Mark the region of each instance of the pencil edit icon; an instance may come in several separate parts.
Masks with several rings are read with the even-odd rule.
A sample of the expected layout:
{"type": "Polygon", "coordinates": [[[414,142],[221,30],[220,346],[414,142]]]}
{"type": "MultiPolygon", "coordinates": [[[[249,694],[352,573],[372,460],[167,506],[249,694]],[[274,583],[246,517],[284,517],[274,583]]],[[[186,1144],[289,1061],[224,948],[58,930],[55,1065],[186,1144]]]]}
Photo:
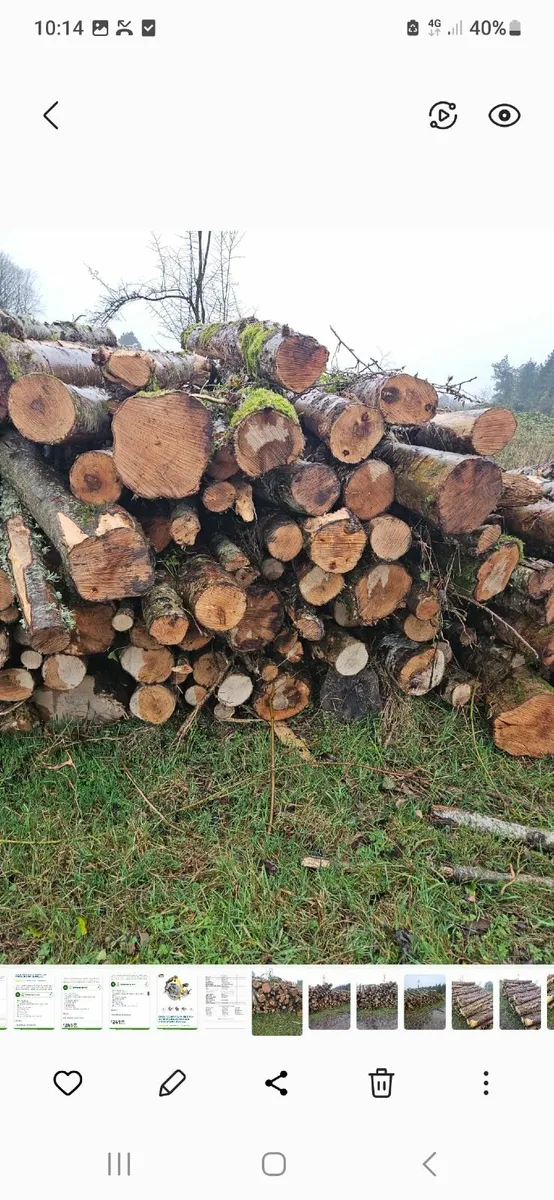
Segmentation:
{"type": "Polygon", "coordinates": [[[165,1097],[174,1093],[186,1080],[186,1074],[181,1070],[176,1070],[160,1084],[159,1094],[160,1097],[165,1097]]]}

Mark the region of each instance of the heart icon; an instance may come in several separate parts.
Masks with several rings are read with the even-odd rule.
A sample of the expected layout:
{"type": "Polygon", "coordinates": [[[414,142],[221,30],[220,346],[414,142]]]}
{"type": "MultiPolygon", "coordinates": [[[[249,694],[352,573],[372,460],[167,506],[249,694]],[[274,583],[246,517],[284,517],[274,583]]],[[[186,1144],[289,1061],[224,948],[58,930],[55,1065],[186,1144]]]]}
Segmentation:
{"type": "Polygon", "coordinates": [[[63,1071],[59,1071],[53,1076],[53,1081],[55,1085],[64,1095],[69,1096],[73,1094],[81,1085],[83,1081],[81,1073],[77,1071],[73,1071],[67,1072],[63,1071]]]}

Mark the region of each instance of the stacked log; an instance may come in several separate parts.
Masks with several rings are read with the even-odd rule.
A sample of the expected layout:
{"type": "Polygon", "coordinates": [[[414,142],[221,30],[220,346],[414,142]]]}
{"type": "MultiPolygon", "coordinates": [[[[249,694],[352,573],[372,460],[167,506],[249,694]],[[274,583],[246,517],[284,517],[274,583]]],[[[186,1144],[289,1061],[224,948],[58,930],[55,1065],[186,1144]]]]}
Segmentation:
{"type": "Polygon", "coordinates": [[[407,1010],[444,1004],[445,994],[445,985],[437,985],[432,987],[426,987],[409,989],[405,989],[404,994],[404,1005],[407,1010]]]}
{"type": "Polygon", "coordinates": [[[541,1025],[541,987],[531,981],[508,980],[501,983],[502,992],[519,1018],[524,1028],[539,1029],[541,1025]]]}
{"type": "Polygon", "coordinates": [[[275,1012],[302,1013],[302,985],[278,978],[264,979],[260,977],[254,977],[252,983],[252,1008],[253,1014],[260,1013],[271,1013],[275,1012]]]}
{"type": "Polygon", "coordinates": [[[350,1002],[350,986],[339,987],[334,987],[329,983],[309,987],[309,1011],[312,1013],[344,1006],[349,1006],[350,1002]]]}
{"type": "Polygon", "coordinates": [[[390,1008],[396,1010],[398,998],[398,991],[397,984],[393,982],[386,982],[376,985],[360,985],[357,989],[357,1009],[372,1010],[384,1008],[390,1008]]]}
{"type": "Polygon", "coordinates": [[[474,983],[462,981],[452,981],[452,1000],[455,1007],[466,1021],[468,1028],[475,1029],[491,1029],[493,1025],[493,990],[474,983]]]}
{"type": "Polygon", "coordinates": [[[180,352],[121,349],[110,332],[59,321],[50,326],[0,311],[0,592],[0,700],[23,702],[37,689],[37,706],[44,720],[79,719],[121,719],[122,714],[160,725],[181,705],[207,705],[223,721],[242,709],[267,722],[290,719],[315,701],[340,720],[355,720],[379,711],[387,687],[416,698],[434,691],[456,710],[482,696],[489,709],[496,744],[510,754],[554,753],[554,692],[547,677],[554,664],[554,564],[549,558],[552,480],[540,473],[503,472],[490,456],[504,447],[516,427],[511,412],[480,407],[451,410],[429,381],[403,373],[370,372],[327,378],[325,346],[285,325],[250,318],[184,330],[180,352]],[[485,608],[495,637],[478,620],[485,608]]]}

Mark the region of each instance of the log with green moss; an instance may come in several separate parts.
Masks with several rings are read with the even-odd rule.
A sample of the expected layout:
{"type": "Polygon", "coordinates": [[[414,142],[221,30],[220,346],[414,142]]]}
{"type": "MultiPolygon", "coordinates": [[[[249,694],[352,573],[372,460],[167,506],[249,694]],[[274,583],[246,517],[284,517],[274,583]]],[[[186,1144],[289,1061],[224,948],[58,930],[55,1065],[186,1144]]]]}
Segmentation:
{"type": "Polygon", "coordinates": [[[305,428],[327,446],[332,456],[341,462],[355,464],[368,457],[384,434],[384,420],[379,409],[348,397],[332,394],[321,388],[315,388],[304,393],[294,401],[295,408],[305,428]]]}
{"type": "Polygon", "coordinates": [[[284,508],[295,514],[310,516],[321,516],[330,511],[340,497],[340,485],[336,472],[329,464],[299,460],[289,466],[271,472],[256,482],[256,494],[261,500],[275,508],[284,508]]]}
{"type": "Polygon", "coordinates": [[[148,499],[163,498],[180,499],[196,493],[203,473],[210,459],[212,442],[212,420],[210,410],[199,398],[184,391],[139,392],[126,398],[117,408],[112,421],[114,462],[117,471],[124,484],[137,495],[148,499]]]}
{"type": "Polygon", "coordinates": [[[70,636],[68,615],[63,609],[52,574],[47,568],[42,540],[28,515],[24,510],[16,493],[10,488],[4,488],[0,508],[3,519],[3,528],[12,578],[22,616],[29,635],[29,642],[33,649],[45,653],[63,651],[69,644],[70,636]]]}
{"type": "Polygon", "coordinates": [[[524,665],[512,667],[513,654],[507,650],[502,654],[503,647],[498,648],[486,638],[480,638],[477,645],[469,654],[469,662],[475,663],[487,705],[495,743],[501,749],[514,756],[541,757],[554,754],[554,689],[539,675],[524,665]]]}
{"type": "Polygon", "coordinates": [[[219,361],[226,370],[245,372],[251,379],[264,382],[299,394],[312,387],[320,377],[327,363],[328,351],[313,338],[293,331],[288,326],[249,318],[244,318],[235,322],[193,326],[183,331],[182,346],[185,351],[193,351],[219,361]]]}
{"type": "Polygon", "coordinates": [[[19,340],[48,341],[61,341],[94,347],[98,346],[117,347],[117,336],[106,326],[89,326],[69,321],[41,322],[36,318],[25,315],[13,314],[0,309],[0,333],[19,340]]]}
{"type": "Polygon", "coordinates": [[[232,453],[241,471],[251,478],[257,478],[276,468],[283,467],[299,458],[304,447],[304,438],[299,420],[292,404],[282,396],[263,388],[256,388],[249,392],[236,409],[230,420],[229,435],[232,453]]]}
{"type": "Polygon", "coordinates": [[[451,587],[460,595],[484,604],[504,591],[521,558],[521,549],[519,541],[515,538],[506,536],[501,539],[497,548],[479,558],[467,557],[460,552],[436,545],[435,554],[444,574],[446,588],[451,587]]]}
{"type": "Polygon", "coordinates": [[[465,533],[475,529],[494,511],[502,488],[502,469],[490,459],[473,456],[464,456],[398,442],[394,437],[382,441],[375,454],[387,461],[395,472],[396,498],[399,503],[428,520],[446,534],[465,533]]]}
{"type": "Polygon", "coordinates": [[[158,642],[164,645],[179,645],[187,633],[189,621],[180,597],[176,590],[168,573],[161,569],[157,572],[155,584],[142,601],[142,615],[147,632],[158,642]]]}
{"type": "Polygon", "coordinates": [[[434,386],[427,381],[404,373],[384,375],[363,375],[349,383],[346,390],[348,394],[379,410],[387,424],[406,426],[421,425],[431,420],[435,415],[438,404],[438,395],[434,386]]]}
{"type": "Polygon", "coordinates": [[[90,509],[74,498],[66,489],[60,476],[47,465],[37,449],[14,431],[9,431],[0,440],[0,475],[12,488],[59,553],[64,568],[82,599],[100,601],[142,595],[153,585],[154,573],[151,552],[139,525],[124,509],[116,505],[90,509]]]}
{"type": "Polygon", "coordinates": [[[120,347],[112,349],[103,346],[93,352],[93,360],[101,369],[107,383],[130,393],[148,388],[153,390],[189,387],[202,388],[208,383],[210,376],[210,362],[203,355],[178,353],[163,350],[149,351],[120,347]]]}
{"type": "Polygon", "coordinates": [[[0,420],[6,419],[8,394],[12,385],[26,375],[37,373],[51,375],[65,383],[78,387],[103,388],[103,378],[100,370],[92,358],[93,348],[61,342],[19,341],[0,332],[0,420]]]}

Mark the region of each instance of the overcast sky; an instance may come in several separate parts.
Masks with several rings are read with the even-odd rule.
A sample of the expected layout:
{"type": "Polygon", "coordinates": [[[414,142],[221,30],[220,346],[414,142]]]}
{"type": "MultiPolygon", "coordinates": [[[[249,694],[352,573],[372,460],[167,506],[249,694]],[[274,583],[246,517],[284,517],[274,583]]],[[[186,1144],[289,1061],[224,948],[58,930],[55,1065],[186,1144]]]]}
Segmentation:
{"type": "MultiPolygon", "coordinates": [[[[360,356],[386,357],[387,364],[426,375],[440,385],[450,373],[457,379],[478,375],[476,389],[489,385],[491,363],[508,353],[512,361],[541,360],[554,348],[554,320],[551,278],[554,265],[554,233],[536,231],[492,234],[486,231],[453,230],[450,234],[405,229],[398,231],[255,231],[245,234],[235,272],[243,312],[286,322],[333,347],[329,326],[333,325],[360,356]]],[[[44,319],[74,317],[94,307],[99,289],[86,268],[92,265],[110,282],[134,282],[152,275],[153,262],[148,250],[150,232],[3,234],[0,246],[22,265],[34,268],[39,279],[44,319]]],[[[145,348],[169,344],[160,333],[155,316],[140,304],[127,308],[114,331],[133,330],[145,348]]]]}
{"type": "Polygon", "coordinates": [[[405,990],[421,988],[426,988],[441,985],[445,985],[445,975],[439,975],[427,974],[423,973],[415,975],[406,975],[404,981],[404,986],[405,990]]]}

